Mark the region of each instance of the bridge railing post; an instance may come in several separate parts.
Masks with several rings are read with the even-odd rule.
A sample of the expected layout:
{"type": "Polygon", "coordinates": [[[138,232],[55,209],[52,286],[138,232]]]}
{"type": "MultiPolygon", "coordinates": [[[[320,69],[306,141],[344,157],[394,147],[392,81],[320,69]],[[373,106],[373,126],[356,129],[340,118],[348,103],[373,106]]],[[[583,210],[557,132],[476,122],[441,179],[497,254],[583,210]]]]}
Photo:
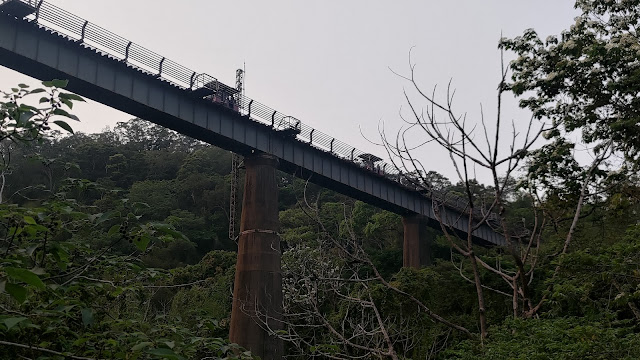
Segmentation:
{"type": "Polygon", "coordinates": [[[132,44],[132,43],[130,40],[126,47],[125,52],[125,61],[128,61],[130,48],[132,44]]]}
{"type": "Polygon", "coordinates": [[[82,27],[81,32],[81,37],[80,41],[83,42],[85,38],[87,25],[89,24],[89,21],[85,21],[82,27]]]}
{"type": "Polygon", "coordinates": [[[159,69],[158,76],[160,77],[162,75],[164,63],[166,58],[164,57],[163,57],[160,62],[159,65],[159,69]]]}
{"type": "Polygon", "coordinates": [[[37,6],[36,7],[36,11],[35,20],[37,23],[40,15],[40,10],[42,5],[44,1],[45,0],[40,0],[37,6]]]}

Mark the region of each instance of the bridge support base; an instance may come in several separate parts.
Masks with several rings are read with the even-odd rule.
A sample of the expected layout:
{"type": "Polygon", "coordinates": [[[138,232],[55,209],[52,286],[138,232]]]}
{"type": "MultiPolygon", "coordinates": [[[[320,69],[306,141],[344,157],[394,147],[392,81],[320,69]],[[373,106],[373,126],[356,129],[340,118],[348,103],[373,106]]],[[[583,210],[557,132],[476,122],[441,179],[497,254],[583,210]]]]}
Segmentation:
{"type": "Polygon", "coordinates": [[[280,242],[278,233],[279,225],[277,185],[275,172],[278,161],[275,157],[264,154],[256,154],[244,158],[246,169],[245,183],[236,269],[229,340],[250,350],[262,359],[281,359],[283,354],[283,344],[281,339],[269,335],[264,329],[268,328],[274,331],[282,328],[281,318],[283,304],[280,242]]]}
{"type": "Polygon", "coordinates": [[[420,215],[411,215],[403,217],[404,234],[403,253],[403,267],[410,267],[418,269],[431,264],[430,253],[431,238],[427,232],[427,221],[425,217],[420,215]]]}

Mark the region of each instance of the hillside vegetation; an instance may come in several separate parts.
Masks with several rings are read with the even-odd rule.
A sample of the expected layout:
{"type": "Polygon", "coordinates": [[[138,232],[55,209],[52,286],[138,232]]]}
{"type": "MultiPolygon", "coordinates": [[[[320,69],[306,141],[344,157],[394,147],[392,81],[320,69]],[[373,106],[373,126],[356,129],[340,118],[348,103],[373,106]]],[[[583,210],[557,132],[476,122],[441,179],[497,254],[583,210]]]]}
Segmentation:
{"type": "MultiPolygon", "coordinates": [[[[287,357],[297,359],[640,359],[640,249],[639,112],[640,44],[636,30],[640,24],[640,1],[579,0],[575,3],[581,14],[562,35],[541,40],[534,30],[500,42],[500,50],[513,52],[517,58],[506,67],[498,89],[498,98],[511,93],[532,116],[527,136],[542,122],[534,141],[519,148],[512,145],[503,161],[498,158],[499,133],[493,146],[487,134],[467,132],[466,117],[455,117],[450,103],[442,106],[426,93],[419,94],[428,107],[445,111],[445,122],[411,108],[425,139],[448,149],[460,179],[451,181],[438,173],[403,167],[406,185],[429,194],[433,191],[469,200],[462,214],[486,220],[494,213],[496,230],[507,235],[507,247],[482,246],[434,221],[429,230],[431,265],[420,269],[402,268],[403,218],[278,171],[284,301],[284,329],[271,334],[283,338],[287,357]],[[475,167],[490,170],[494,183],[489,185],[475,181],[475,167]],[[475,144],[486,138],[488,152],[475,144]]],[[[253,354],[228,341],[237,245],[228,235],[231,154],[136,118],[96,134],[73,133],[73,105],[83,98],[63,91],[67,81],[52,80],[35,89],[22,84],[1,94],[0,108],[0,359],[251,359],[253,354]]],[[[407,143],[396,155],[416,164],[407,143]]],[[[513,137],[527,127],[513,121],[513,137]]]]}

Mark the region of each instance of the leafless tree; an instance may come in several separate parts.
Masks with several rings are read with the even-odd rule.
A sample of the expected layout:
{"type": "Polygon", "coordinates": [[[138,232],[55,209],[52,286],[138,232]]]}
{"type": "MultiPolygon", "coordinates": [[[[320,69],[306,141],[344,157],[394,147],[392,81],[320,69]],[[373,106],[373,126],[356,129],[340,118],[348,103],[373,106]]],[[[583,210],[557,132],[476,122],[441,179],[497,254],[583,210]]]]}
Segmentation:
{"type": "Polygon", "coordinates": [[[269,325],[273,319],[268,319],[262,309],[247,309],[248,313],[255,314],[256,321],[268,332],[283,339],[290,344],[289,357],[314,357],[338,359],[405,358],[410,355],[421,335],[409,330],[414,329],[418,320],[414,315],[403,316],[397,311],[390,314],[375,300],[381,291],[402,297],[434,322],[446,326],[451,331],[456,331],[467,337],[473,336],[469,330],[444,318],[433,311],[420,299],[396,286],[383,276],[365,250],[362,239],[352,230],[349,208],[344,204],[343,220],[335,226],[341,228],[337,237],[321,219],[318,203],[309,203],[306,194],[301,202],[302,211],[320,228],[316,245],[302,244],[293,247],[283,254],[283,277],[284,311],[282,318],[284,330],[272,330],[269,325]],[[340,309],[338,316],[328,311],[328,307],[340,309]]]}
{"type": "MultiPolygon", "coordinates": [[[[509,133],[504,140],[503,97],[507,89],[506,82],[508,71],[502,64],[501,76],[497,91],[497,108],[494,126],[489,126],[481,105],[477,120],[470,119],[466,113],[458,113],[453,108],[455,93],[449,81],[443,102],[436,99],[437,87],[430,93],[424,91],[416,79],[415,67],[409,55],[409,75],[396,74],[408,82],[409,86],[404,92],[409,111],[407,116],[401,111],[400,116],[404,122],[403,127],[391,137],[382,124],[379,128],[382,142],[394,167],[403,174],[415,174],[405,180],[431,197],[435,214],[439,221],[444,235],[451,247],[467,259],[471,269],[472,278],[466,277],[460,264],[460,274],[476,286],[481,337],[487,337],[486,309],[484,290],[494,291],[512,298],[514,317],[522,312],[521,303],[529,310],[533,309],[530,286],[537,261],[537,251],[546,218],[540,209],[534,207],[534,223],[523,227],[512,226],[507,220],[507,189],[516,172],[520,169],[526,156],[549,126],[530,117],[524,124],[511,120],[509,133]],[[447,194],[434,191],[423,176],[427,171],[420,158],[420,152],[425,147],[434,145],[446,151],[460,183],[464,184],[465,196],[462,205],[447,194]],[[476,253],[477,247],[473,240],[473,231],[487,225],[504,237],[507,251],[514,260],[515,267],[504,267],[501,263],[491,264],[476,253]],[[481,280],[481,267],[504,280],[511,292],[486,287],[481,280]],[[472,186],[478,177],[490,178],[493,195],[488,198],[479,196],[472,186]],[[451,224],[466,221],[469,231],[465,234],[454,231],[451,224]],[[445,211],[452,208],[462,215],[452,221],[450,216],[445,216],[445,211]]],[[[533,204],[536,200],[534,194],[530,193],[533,204]]]]}

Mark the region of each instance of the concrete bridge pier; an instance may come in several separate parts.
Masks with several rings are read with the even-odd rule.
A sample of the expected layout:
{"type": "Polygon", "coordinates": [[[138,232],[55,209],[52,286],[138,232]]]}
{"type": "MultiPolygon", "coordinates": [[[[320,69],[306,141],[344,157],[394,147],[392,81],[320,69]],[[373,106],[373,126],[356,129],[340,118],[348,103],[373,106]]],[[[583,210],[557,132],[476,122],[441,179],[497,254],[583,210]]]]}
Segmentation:
{"type": "Polygon", "coordinates": [[[418,269],[431,264],[430,244],[432,240],[427,232],[427,218],[421,215],[407,215],[409,216],[404,216],[402,220],[404,229],[403,256],[403,267],[410,267],[418,269]]]}
{"type": "Polygon", "coordinates": [[[267,326],[272,330],[282,329],[281,317],[283,305],[280,240],[277,232],[279,228],[278,202],[276,172],[278,161],[276,157],[265,154],[254,154],[243,158],[246,169],[245,183],[236,268],[230,329],[230,340],[248,349],[263,359],[281,359],[283,354],[283,343],[281,339],[270,335],[264,330],[267,326]]]}

